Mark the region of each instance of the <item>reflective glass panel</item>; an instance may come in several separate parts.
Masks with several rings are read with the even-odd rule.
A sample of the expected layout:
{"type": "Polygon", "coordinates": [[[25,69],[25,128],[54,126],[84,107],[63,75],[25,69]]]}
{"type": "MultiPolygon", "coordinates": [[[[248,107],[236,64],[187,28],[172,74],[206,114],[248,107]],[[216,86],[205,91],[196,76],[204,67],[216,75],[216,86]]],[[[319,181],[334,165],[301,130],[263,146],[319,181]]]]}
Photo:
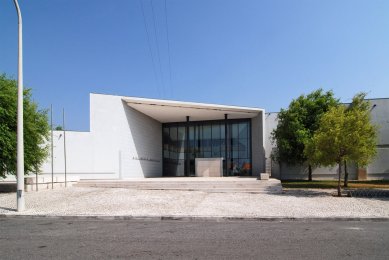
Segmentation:
{"type": "Polygon", "coordinates": [[[223,167],[227,167],[225,173],[230,176],[247,175],[251,175],[251,151],[250,120],[228,120],[227,125],[227,133],[225,133],[225,120],[218,121],[192,122],[168,123],[163,125],[163,176],[195,176],[195,158],[223,158],[223,167]],[[186,134],[187,124],[189,124],[188,133],[188,137],[186,134]],[[227,144],[225,137],[227,135],[227,144]],[[226,157],[227,152],[227,161],[226,157]]]}

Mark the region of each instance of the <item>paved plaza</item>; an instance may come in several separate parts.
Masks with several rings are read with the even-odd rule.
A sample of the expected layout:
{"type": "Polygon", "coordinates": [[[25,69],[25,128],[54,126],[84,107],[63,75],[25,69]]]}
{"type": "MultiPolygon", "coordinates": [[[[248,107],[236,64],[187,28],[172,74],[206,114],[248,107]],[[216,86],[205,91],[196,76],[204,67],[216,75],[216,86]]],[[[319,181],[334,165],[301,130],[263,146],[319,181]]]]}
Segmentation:
{"type": "Polygon", "coordinates": [[[259,193],[241,192],[215,192],[184,190],[150,190],[126,188],[88,187],[72,187],[68,188],[59,188],[52,190],[46,190],[25,193],[26,205],[26,210],[21,213],[16,212],[16,193],[0,193],[0,214],[13,215],[29,215],[75,216],[171,216],[255,218],[262,217],[317,218],[335,217],[350,218],[389,218],[389,198],[364,198],[334,197],[328,191],[312,190],[301,191],[297,190],[288,190],[281,192],[263,192],[259,193]]]}

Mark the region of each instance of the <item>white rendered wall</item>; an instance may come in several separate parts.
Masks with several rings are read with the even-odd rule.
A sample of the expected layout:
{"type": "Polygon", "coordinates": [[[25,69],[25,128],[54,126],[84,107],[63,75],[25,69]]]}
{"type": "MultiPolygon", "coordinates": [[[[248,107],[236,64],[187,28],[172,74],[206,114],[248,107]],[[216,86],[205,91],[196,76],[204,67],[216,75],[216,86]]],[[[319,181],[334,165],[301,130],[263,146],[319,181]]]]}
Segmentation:
{"type": "MultiPolygon", "coordinates": [[[[90,132],[72,132],[68,131],[66,134],[67,156],[67,173],[70,175],[77,175],[82,179],[108,179],[131,178],[157,177],[162,176],[162,125],[157,121],[127,106],[122,100],[122,96],[115,96],[95,94],[90,94],[90,132]]],[[[63,131],[54,131],[54,174],[64,174],[63,137],[63,131]]],[[[49,157],[42,167],[43,174],[51,174],[51,157],[49,157]]]]}
{"type": "Polygon", "coordinates": [[[252,149],[252,175],[255,176],[259,176],[261,172],[262,173],[265,172],[265,160],[264,127],[264,119],[263,115],[263,111],[260,113],[255,117],[251,119],[252,149]]]}
{"type": "Polygon", "coordinates": [[[90,94],[91,106],[91,132],[94,137],[94,142],[95,156],[94,160],[95,168],[102,169],[108,169],[113,168],[117,174],[116,178],[131,178],[154,177],[162,176],[162,125],[155,120],[127,106],[120,96],[115,96],[95,94],[90,94]]]}
{"type": "Polygon", "coordinates": [[[274,146],[272,143],[271,137],[271,133],[278,123],[277,117],[277,113],[265,113],[264,120],[265,118],[265,134],[264,132],[265,140],[265,152],[266,160],[270,160],[270,174],[272,178],[276,178],[280,179],[280,169],[279,165],[274,162],[271,158],[272,152],[272,150],[274,146]]]}
{"type": "MultiPolygon", "coordinates": [[[[86,174],[88,175],[94,171],[93,166],[93,144],[90,132],[84,132],[66,131],[66,135],[67,165],[67,172],[71,175],[76,175],[81,177],[86,174]]],[[[54,154],[53,167],[55,175],[60,175],[64,174],[65,165],[64,160],[64,136],[63,131],[53,131],[53,148],[54,154]]],[[[51,174],[51,147],[49,142],[49,150],[50,154],[46,161],[41,168],[43,174],[51,174]]]]}
{"type": "Polygon", "coordinates": [[[372,107],[371,112],[371,118],[373,123],[378,125],[379,126],[378,143],[380,146],[387,146],[388,149],[389,147],[389,98],[384,98],[386,99],[375,99],[369,100],[370,103],[372,107]]]}
{"type": "Polygon", "coordinates": [[[370,100],[372,108],[371,113],[372,122],[378,125],[379,127],[377,154],[372,163],[366,167],[367,170],[368,178],[373,179],[389,179],[389,99],[374,99],[370,100]]]}

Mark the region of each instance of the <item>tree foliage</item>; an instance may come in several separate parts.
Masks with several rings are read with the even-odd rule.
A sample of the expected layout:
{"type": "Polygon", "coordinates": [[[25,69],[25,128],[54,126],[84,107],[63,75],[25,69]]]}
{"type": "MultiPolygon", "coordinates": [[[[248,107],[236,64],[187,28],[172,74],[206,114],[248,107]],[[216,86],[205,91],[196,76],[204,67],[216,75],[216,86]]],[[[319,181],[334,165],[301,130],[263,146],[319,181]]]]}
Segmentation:
{"type": "MultiPolygon", "coordinates": [[[[16,174],[17,140],[16,131],[17,133],[17,81],[9,78],[4,73],[0,77],[0,178],[8,174],[16,174]]],[[[24,148],[25,172],[26,174],[37,171],[47,156],[48,150],[45,144],[49,135],[49,128],[47,115],[47,111],[38,109],[38,105],[32,100],[31,89],[24,89],[24,148]]]]}
{"type": "Polygon", "coordinates": [[[357,163],[358,167],[365,166],[371,162],[376,153],[377,135],[377,127],[371,123],[370,116],[370,103],[364,100],[366,94],[362,93],[356,95],[349,107],[341,105],[333,107],[320,118],[320,125],[310,141],[306,144],[305,155],[311,164],[326,166],[339,166],[338,174],[338,195],[341,195],[340,185],[341,175],[341,166],[343,162],[351,161],[357,163]]]}
{"type": "MultiPolygon", "coordinates": [[[[321,88],[307,95],[302,95],[292,101],[287,109],[281,109],[281,111],[278,115],[278,123],[277,128],[272,131],[272,139],[276,146],[273,158],[279,162],[283,162],[292,165],[301,165],[307,162],[307,157],[304,153],[305,145],[312,137],[315,131],[318,129],[321,116],[331,108],[339,104],[339,100],[335,98],[333,92],[331,91],[324,92],[321,88]]],[[[309,164],[309,179],[312,180],[312,171],[309,164]]]]}

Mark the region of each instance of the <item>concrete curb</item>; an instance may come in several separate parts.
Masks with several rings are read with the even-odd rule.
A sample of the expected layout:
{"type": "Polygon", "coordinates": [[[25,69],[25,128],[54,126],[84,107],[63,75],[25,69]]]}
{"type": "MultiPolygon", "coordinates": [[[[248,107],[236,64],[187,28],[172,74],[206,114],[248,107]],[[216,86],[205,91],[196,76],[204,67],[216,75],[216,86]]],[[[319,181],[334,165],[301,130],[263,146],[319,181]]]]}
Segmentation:
{"type": "Polygon", "coordinates": [[[131,220],[154,221],[175,221],[192,222],[196,221],[217,222],[240,221],[246,221],[269,222],[277,221],[281,222],[286,221],[358,221],[387,222],[389,222],[389,218],[379,217],[317,217],[279,217],[229,217],[195,216],[168,216],[170,215],[162,216],[133,216],[119,215],[115,216],[99,215],[74,215],[70,216],[66,215],[26,215],[4,214],[0,214],[0,219],[9,218],[32,219],[51,219],[74,220],[131,220]]]}

